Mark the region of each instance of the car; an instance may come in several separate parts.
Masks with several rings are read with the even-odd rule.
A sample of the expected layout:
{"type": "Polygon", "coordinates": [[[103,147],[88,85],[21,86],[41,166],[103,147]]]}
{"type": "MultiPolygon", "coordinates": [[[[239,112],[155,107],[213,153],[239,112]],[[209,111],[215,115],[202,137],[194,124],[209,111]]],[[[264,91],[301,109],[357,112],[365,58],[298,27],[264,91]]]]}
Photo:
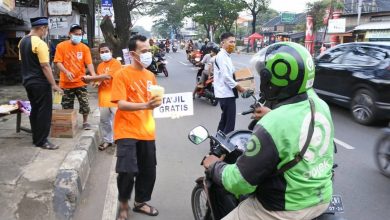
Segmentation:
{"type": "Polygon", "coordinates": [[[356,42],[350,43],[340,44],[326,51],[315,58],[316,78],[314,84],[314,88],[318,95],[325,100],[350,109],[353,117],[359,124],[370,125],[381,120],[386,120],[390,119],[390,42],[356,42]]]}

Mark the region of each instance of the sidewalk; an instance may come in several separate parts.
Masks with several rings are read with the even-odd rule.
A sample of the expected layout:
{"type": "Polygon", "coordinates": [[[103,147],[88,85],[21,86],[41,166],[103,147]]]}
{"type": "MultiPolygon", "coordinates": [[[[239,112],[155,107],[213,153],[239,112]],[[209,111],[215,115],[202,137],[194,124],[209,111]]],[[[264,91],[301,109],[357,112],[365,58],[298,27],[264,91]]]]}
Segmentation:
{"type": "MultiPolygon", "coordinates": [[[[98,134],[99,112],[97,108],[97,96],[96,89],[89,88],[91,112],[89,119],[94,129],[87,131],[81,130],[82,115],[78,115],[78,119],[79,129],[75,138],[64,139],[56,138],[51,139],[54,143],[60,145],[60,149],[51,151],[32,146],[31,134],[23,132],[17,134],[15,130],[16,120],[16,115],[12,115],[0,118],[0,220],[11,220],[16,219],[25,220],[33,220],[70,219],[78,203],[78,200],[88,178],[90,166],[97,151],[97,147],[99,139],[98,134]]],[[[5,89],[7,94],[16,94],[15,97],[6,97],[11,98],[21,97],[25,100],[25,94],[23,86],[2,87],[0,93],[5,89]]],[[[30,128],[28,116],[23,114],[22,117],[22,126],[30,128]]],[[[2,103],[6,102],[2,96],[2,103]]]]}

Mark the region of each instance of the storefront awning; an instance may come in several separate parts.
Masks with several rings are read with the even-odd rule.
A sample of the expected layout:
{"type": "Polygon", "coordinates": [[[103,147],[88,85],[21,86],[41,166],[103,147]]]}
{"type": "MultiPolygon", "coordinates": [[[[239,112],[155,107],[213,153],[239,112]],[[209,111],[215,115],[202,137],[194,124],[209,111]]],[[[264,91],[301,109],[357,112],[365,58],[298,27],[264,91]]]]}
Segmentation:
{"type": "Polygon", "coordinates": [[[23,20],[5,13],[0,13],[0,26],[9,25],[23,25],[24,21],[23,20]]]}
{"type": "Polygon", "coordinates": [[[381,22],[372,22],[360,25],[354,28],[354,31],[360,31],[377,30],[386,30],[390,29],[390,21],[385,21],[381,22]]]}

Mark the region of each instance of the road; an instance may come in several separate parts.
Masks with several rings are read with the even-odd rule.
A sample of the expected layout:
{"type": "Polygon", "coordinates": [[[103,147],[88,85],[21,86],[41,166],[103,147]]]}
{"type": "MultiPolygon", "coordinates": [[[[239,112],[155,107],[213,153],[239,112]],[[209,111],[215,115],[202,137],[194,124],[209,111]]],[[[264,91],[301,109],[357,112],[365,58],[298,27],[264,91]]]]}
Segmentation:
{"type": "MultiPolygon", "coordinates": [[[[198,125],[203,125],[212,133],[216,133],[216,128],[220,115],[220,107],[214,107],[204,100],[195,99],[194,116],[177,119],[157,119],[157,154],[158,158],[157,179],[151,203],[159,209],[161,215],[153,218],[131,212],[130,219],[139,220],[143,219],[182,220],[193,220],[190,201],[191,193],[196,178],[202,175],[203,169],[199,164],[204,155],[207,154],[208,147],[206,143],[196,146],[188,141],[187,134],[192,128],[198,125]]],[[[339,144],[336,156],[336,162],[339,166],[336,171],[334,186],[334,194],[342,195],[345,211],[342,216],[350,220],[364,220],[369,219],[376,220],[389,219],[390,213],[390,179],[380,175],[375,166],[373,155],[373,147],[381,131],[381,127],[372,127],[362,126],[354,122],[347,110],[331,105],[331,109],[335,127],[335,137],[339,144]]],[[[112,170],[113,155],[114,151],[112,149],[106,152],[99,153],[95,161],[86,189],[83,193],[80,205],[76,211],[74,220],[91,219],[102,219],[103,207],[116,199],[115,194],[106,198],[107,189],[115,188],[112,170]],[[111,184],[108,184],[110,175],[111,173],[111,184]]],[[[167,78],[161,75],[157,77],[158,83],[166,88],[166,93],[191,92],[194,86],[196,70],[186,59],[183,52],[167,54],[168,62],[169,77],[167,78]]],[[[251,56],[242,54],[232,56],[236,68],[248,67],[251,56]]],[[[246,128],[250,120],[248,116],[238,116],[236,128],[246,128]]],[[[237,104],[237,112],[245,110],[251,104],[251,100],[238,99],[237,104]]]]}

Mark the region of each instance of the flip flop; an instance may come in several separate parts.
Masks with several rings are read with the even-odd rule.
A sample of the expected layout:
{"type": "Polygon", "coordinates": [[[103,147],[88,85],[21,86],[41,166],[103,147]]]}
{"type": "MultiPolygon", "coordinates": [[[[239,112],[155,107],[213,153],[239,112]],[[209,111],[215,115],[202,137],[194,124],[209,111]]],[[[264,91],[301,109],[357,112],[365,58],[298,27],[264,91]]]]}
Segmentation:
{"type": "Polygon", "coordinates": [[[121,207],[120,206],[117,218],[117,220],[128,220],[128,213],[129,207],[125,208],[121,207]]]}
{"type": "Polygon", "coordinates": [[[135,212],[144,214],[150,216],[157,216],[159,213],[157,209],[151,206],[146,203],[141,203],[137,205],[135,203],[134,206],[133,211],[135,212]],[[145,211],[141,209],[141,208],[145,206],[149,207],[150,212],[145,211]]]}
{"type": "Polygon", "coordinates": [[[101,151],[103,151],[107,149],[107,148],[112,146],[112,143],[109,143],[105,142],[103,143],[100,145],[99,145],[98,149],[101,151]]]}

